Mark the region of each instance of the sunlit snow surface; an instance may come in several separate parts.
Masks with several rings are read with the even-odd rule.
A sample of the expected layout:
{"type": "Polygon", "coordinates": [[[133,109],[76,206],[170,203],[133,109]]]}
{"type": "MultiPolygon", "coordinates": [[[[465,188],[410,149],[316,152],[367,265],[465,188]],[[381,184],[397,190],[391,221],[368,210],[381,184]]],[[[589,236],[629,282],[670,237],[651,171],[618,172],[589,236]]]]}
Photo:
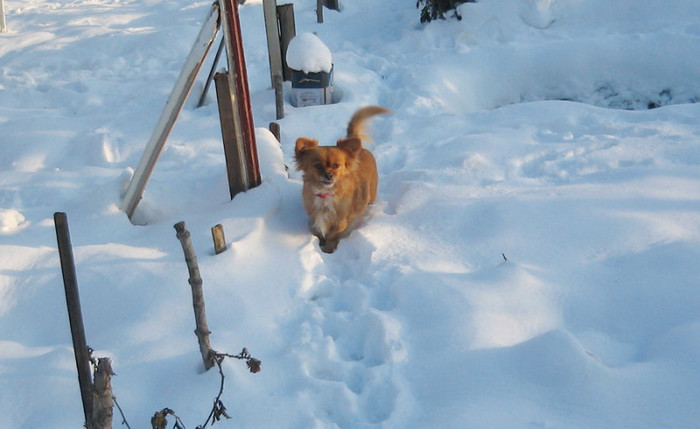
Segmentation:
{"type": "Polygon", "coordinates": [[[78,429],[83,419],[52,217],[59,210],[68,216],[88,342],[97,355],[113,358],[113,390],[132,428],[147,427],[154,412],[171,407],[191,429],[205,422],[221,382],[217,370],[204,373],[196,339],[187,267],[172,225],[184,220],[191,233],[202,275],[212,347],[235,355],[245,346],[262,364],[262,372],[250,375],[243,363],[226,358],[223,401],[232,419],[215,423],[219,428],[696,428],[700,396],[700,103],[700,1],[484,0],[459,7],[461,18],[421,25],[415,2],[403,0],[344,0],[340,12],[324,9],[324,24],[316,24],[316,0],[294,0],[297,34],[316,33],[332,54],[337,104],[294,109],[286,100],[280,145],[266,129],[276,114],[261,1],[249,0],[239,8],[263,184],[230,200],[214,88],[204,108],[195,108],[214,55],[209,56],[191,97],[168,140],[134,216],[135,227],[119,209],[120,200],[212,2],[176,0],[4,0],[8,31],[0,40],[0,428],[78,429]],[[379,198],[362,225],[341,242],[336,253],[325,255],[309,232],[301,200],[301,175],[293,166],[293,144],[300,135],[335,145],[354,110],[369,103],[389,107],[394,115],[372,119],[370,149],[377,159],[380,176],[379,198]],[[223,224],[229,249],[215,256],[209,228],[223,224]]]}

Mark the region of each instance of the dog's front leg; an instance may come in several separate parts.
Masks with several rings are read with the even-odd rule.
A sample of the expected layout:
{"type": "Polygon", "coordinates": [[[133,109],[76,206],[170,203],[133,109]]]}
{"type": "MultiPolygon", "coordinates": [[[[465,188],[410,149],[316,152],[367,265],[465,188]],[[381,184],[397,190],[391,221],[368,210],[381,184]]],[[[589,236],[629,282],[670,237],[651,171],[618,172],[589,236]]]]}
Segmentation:
{"type": "Polygon", "coordinates": [[[326,253],[333,253],[336,249],[338,245],[339,241],[339,237],[334,237],[332,238],[321,238],[319,241],[320,246],[322,251],[326,253]]]}
{"type": "Polygon", "coordinates": [[[336,249],[340,240],[340,234],[336,231],[330,231],[324,236],[319,236],[319,244],[323,252],[328,253],[333,253],[336,249]]]}
{"type": "Polygon", "coordinates": [[[343,233],[347,227],[348,224],[347,221],[343,220],[329,230],[323,237],[319,236],[319,243],[321,248],[323,252],[328,253],[333,253],[336,249],[343,233]]]}

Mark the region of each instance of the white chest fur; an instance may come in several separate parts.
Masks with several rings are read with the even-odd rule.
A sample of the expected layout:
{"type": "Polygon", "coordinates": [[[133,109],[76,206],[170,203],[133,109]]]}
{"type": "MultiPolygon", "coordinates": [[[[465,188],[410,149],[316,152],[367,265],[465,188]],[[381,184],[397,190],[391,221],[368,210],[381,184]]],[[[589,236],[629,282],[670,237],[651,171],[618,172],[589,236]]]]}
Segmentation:
{"type": "Polygon", "coordinates": [[[334,205],[333,196],[330,195],[325,197],[316,197],[313,202],[314,208],[314,215],[312,221],[312,228],[322,236],[326,236],[331,224],[334,222],[336,215],[334,205]]]}

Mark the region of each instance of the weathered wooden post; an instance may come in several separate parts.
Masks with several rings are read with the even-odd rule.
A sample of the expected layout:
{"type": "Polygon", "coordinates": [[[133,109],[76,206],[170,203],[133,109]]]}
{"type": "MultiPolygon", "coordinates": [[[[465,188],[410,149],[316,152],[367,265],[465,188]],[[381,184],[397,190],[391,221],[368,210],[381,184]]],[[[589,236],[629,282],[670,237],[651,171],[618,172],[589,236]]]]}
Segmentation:
{"type": "Polygon", "coordinates": [[[114,374],[111,367],[111,360],[108,358],[99,358],[94,376],[93,389],[93,401],[92,424],[92,429],[112,429],[113,411],[114,397],[112,392],[111,377],[114,374]]]}
{"type": "Polygon", "coordinates": [[[86,425],[88,429],[94,429],[91,423],[93,411],[92,383],[90,365],[90,353],[87,345],[82,315],[76,273],[66,213],[55,212],[54,219],[63,278],[70,326],[82,401],[86,425]]]}
{"type": "Polygon", "coordinates": [[[283,77],[285,81],[289,81],[292,79],[291,74],[291,70],[287,64],[286,59],[286,54],[289,43],[296,35],[294,12],[293,4],[285,4],[277,6],[277,15],[279,23],[279,32],[283,70],[283,77]]]}
{"type": "Polygon", "coordinates": [[[317,23],[323,23],[324,21],[323,14],[323,10],[324,0],[317,0],[316,5],[317,23]]]}
{"type": "Polygon", "coordinates": [[[283,80],[283,76],[280,74],[276,74],[273,79],[274,83],[275,100],[276,114],[276,119],[284,119],[284,103],[283,80]]]}
{"type": "Polygon", "coordinates": [[[317,16],[317,23],[324,23],[323,14],[323,5],[333,10],[340,10],[338,0],[317,0],[316,12],[317,16]]]}
{"type": "Polygon", "coordinates": [[[274,76],[277,74],[282,75],[283,71],[280,40],[279,35],[276,0],[263,0],[263,8],[266,32],[271,79],[271,84],[274,88],[274,76]]]}
{"type": "Polygon", "coordinates": [[[234,124],[234,112],[233,99],[231,95],[230,80],[227,72],[219,72],[214,77],[217,96],[222,137],[230,195],[231,200],[240,192],[246,192],[246,181],[245,148],[242,141],[237,138],[236,130],[234,124]]]}
{"type": "Polygon", "coordinates": [[[264,13],[270,70],[271,84],[275,92],[276,108],[276,119],[281,119],[284,117],[283,96],[283,69],[281,47],[278,24],[276,0],[263,0],[263,9],[264,13]]]}
{"type": "Polygon", "coordinates": [[[278,142],[281,142],[281,129],[279,123],[275,122],[271,122],[269,125],[269,131],[274,135],[278,142]]]}
{"type": "Polygon", "coordinates": [[[0,0],[0,33],[4,33],[7,32],[6,20],[5,16],[4,5],[4,0],[0,0]]]}
{"type": "Polygon", "coordinates": [[[205,369],[208,370],[215,364],[209,341],[209,332],[207,323],[204,297],[202,287],[202,281],[199,270],[196,255],[193,248],[189,232],[186,228],[185,221],[173,225],[177,233],[176,235],[182,246],[189,274],[189,283],[191,288],[195,318],[196,328],[194,332],[197,337],[205,369]]]}

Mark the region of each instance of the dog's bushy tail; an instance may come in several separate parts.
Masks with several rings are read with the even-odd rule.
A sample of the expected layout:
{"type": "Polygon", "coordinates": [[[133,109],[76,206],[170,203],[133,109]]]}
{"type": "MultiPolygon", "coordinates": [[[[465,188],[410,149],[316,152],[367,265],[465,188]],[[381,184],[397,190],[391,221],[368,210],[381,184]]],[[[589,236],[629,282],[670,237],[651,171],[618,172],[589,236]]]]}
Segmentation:
{"type": "Polygon", "coordinates": [[[363,140],[367,140],[369,139],[366,128],[366,120],[373,116],[381,114],[390,114],[392,110],[378,106],[366,106],[356,111],[349,122],[347,130],[347,137],[355,137],[363,140]]]}

